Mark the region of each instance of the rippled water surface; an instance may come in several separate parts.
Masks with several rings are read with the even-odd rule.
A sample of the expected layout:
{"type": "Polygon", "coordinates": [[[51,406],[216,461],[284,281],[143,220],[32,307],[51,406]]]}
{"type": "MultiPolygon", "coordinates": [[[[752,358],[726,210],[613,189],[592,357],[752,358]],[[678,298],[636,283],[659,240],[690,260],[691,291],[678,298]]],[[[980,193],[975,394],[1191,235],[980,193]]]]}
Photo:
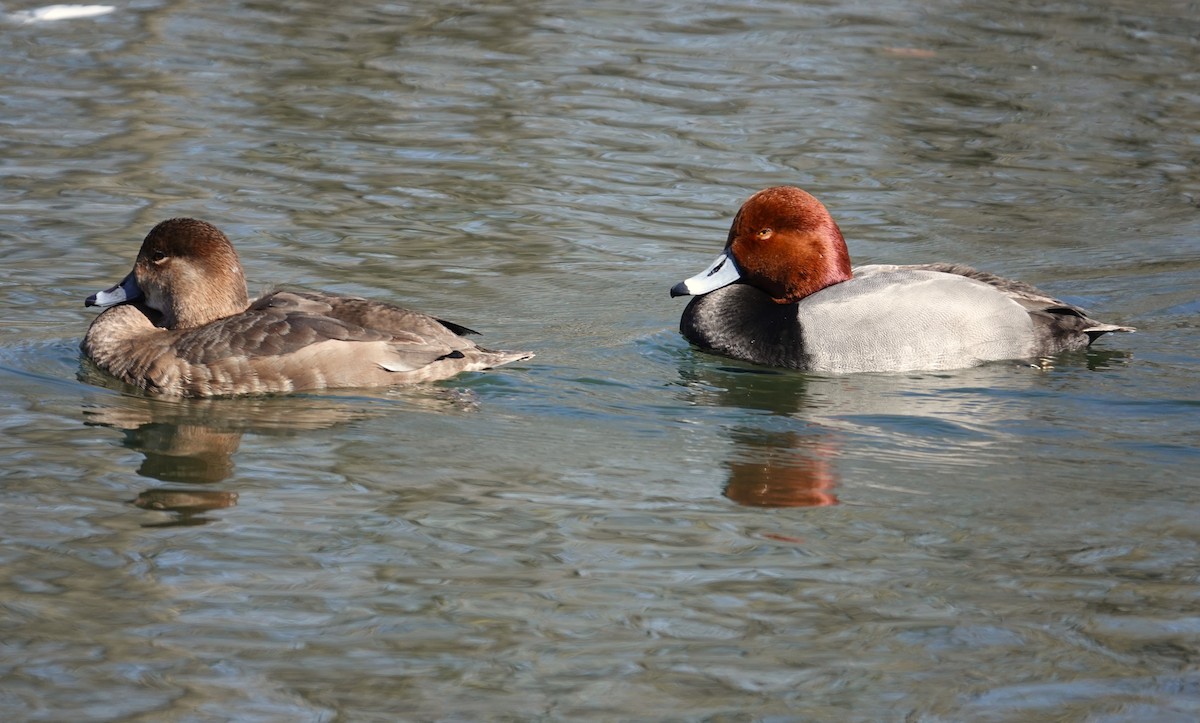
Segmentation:
{"type": "Polygon", "coordinates": [[[0,719],[17,720],[709,719],[714,720],[1193,720],[1200,716],[1200,340],[1200,16],[1189,2],[414,2],[134,2],[102,15],[45,22],[10,14],[0,29],[0,408],[0,678],[0,719]],[[1109,321],[1140,329],[1035,368],[1011,362],[949,373],[827,377],[773,372],[697,353],[675,331],[684,304],[666,291],[717,253],[736,207],[755,189],[783,183],[805,186],[831,207],[858,262],[962,261],[1037,284],[1109,321]],[[158,220],[186,214],[213,221],[236,241],[254,291],[278,284],[353,293],[406,304],[484,331],[483,344],[537,352],[530,362],[415,389],[194,402],[146,399],[82,363],[76,345],[94,314],[81,300],[125,275],[142,236],[158,220]]]}

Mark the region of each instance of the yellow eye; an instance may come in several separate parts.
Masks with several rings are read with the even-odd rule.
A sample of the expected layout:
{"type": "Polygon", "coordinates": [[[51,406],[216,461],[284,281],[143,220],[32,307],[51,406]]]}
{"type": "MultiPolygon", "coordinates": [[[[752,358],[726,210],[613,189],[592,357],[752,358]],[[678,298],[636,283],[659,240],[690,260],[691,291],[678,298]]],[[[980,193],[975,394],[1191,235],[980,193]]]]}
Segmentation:
{"type": "Polygon", "coordinates": [[[773,234],[773,230],[769,228],[763,228],[758,231],[756,235],[758,239],[763,240],[770,238],[773,234]]]}

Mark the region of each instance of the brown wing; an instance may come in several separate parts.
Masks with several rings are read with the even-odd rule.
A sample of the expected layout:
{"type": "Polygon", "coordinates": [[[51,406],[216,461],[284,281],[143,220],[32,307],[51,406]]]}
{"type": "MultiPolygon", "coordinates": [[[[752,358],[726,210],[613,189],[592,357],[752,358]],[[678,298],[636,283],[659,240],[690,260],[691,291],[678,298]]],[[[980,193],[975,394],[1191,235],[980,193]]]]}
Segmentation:
{"type": "Polygon", "coordinates": [[[388,334],[346,323],[336,319],[299,312],[266,309],[249,311],[196,329],[181,332],[175,346],[178,357],[193,364],[212,364],[234,356],[250,358],[287,355],[319,342],[328,340],[351,341],[386,341],[393,338],[388,334]]]}
{"type": "Polygon", "coordinates": [[[323,341],[370,342],[388,342],[394,352],[405,356],[410,364],[419,365],[459,350],[474,349],[476,345],[460,336],[466,333],[476,333],[464,327],[439,320],[419,312],[361,298],[313,293],[284,291],[267,295],[253,303],[244,313],[215,322],[202,328],[181,332],[175,347],[180,358],[196,364],[210,364],[234,356],[249,358],[283,356],[294,353],[323,341]]]}
{"type": "Polygon", "coordinates": [[[443,340],[457,347],[452,341],[453,337],[479,333],[472,329],[436,318],[423,313],[381,302],[350,296],[341,296],[318,293],[282,291],[267,296],[252,305],[251,309],[262,307],[280,309],[290,309],[338,319],[357,326],[379,330],[401,336],[415,334],[425,338],[443,340]]]}

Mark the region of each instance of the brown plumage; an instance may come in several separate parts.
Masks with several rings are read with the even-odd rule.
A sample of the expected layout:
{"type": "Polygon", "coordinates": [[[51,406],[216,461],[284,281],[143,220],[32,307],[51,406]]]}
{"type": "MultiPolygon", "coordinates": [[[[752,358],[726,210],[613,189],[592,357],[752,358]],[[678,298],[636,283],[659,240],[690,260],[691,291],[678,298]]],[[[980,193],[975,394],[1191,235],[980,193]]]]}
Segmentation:
{"type": "Polygon", "coordinates": [[[249,303],[242,266],[229,240],[215,226],[193,219],[172,219],[158,224],[145,238],[132,272],[117,286],[88,298],[87,306],[111,306],[92,322],[80,349],[104,371],[150,392],[171,396],[202,397],[273,393],[345,387],[376,387],[444,379],[463,371],[481,370],[532,357],[532,352],[488,351],[463,337],[472,330],[408,309],[361,298],[320,293],[278,291],[249,303]]]}

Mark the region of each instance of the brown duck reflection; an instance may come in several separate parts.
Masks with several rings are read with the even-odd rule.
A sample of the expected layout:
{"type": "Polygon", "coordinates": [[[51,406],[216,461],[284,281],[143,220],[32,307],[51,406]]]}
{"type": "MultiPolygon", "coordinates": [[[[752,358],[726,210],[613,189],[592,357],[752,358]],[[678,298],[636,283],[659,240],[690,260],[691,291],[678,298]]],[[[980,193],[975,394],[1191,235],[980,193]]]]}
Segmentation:
{"type": "Polygon", "coordinates": [[[751,430],[735,430],[732,435],[735,446],[734,456],[726,463],[729,470],[729,479],[724,490],[725,496],[742,505],[764,507],[820,507],[838,504],[838,499],[833,491],[836,485],[836,473],[832,462],[834,443],[825,436],[787,432],[758,432],[751,430]]]}
{"type": "Polygon", "coordinates": [[[136,396],[123,396],[105,400],[110,404],[84,408],[85,424],[120,429],[125,434],[123,445],[144,454],[144,459],[137,471],[139,475],[162,481],[198,484],[216,483],[228,478],[234,470],[233,458],[245,433],[286,435],[308,430],[322,429],[370,416],[371,410],[334,398],[308,397],[204,400],[158,399],[136,396]]]}
{"type": "Polygon", "coordinates": [[[195,424],[176,424],[168,422],[148,422],[138,427],[122,429],[125,435],[124,446],[143,453],[144,459],[137,472],[142,476],[169,482],[196,483],[215,483],[228,478],[234,471],[233,455],[239,448],[243,431],[221,431],[195,424]]]}
{"type": "Polygon", "coordinates": [[[199,525],[209,521],[202,513],[209,511],[233,506],[237,503],[238,493],[232,491],[160,488],[143,491],[131,503],[142,509],[173,512],[177,516],[169,521],[144,526],[150,527],[199,525]]]}
{"type": "Polygon", "coordinates": [[[214,489],[197,489],[189,485],[212,485],[231,477],[235,469],[235,457],[244,433],[286,435],[331,427],[380,413],[386,408],[365,400],[315,396],[242,399],[183,400],[150,398],[138,395],[101,397],[101,403],[83,408],[84,424],[122,430],[124,446],[144,455],[136,474],[163,482],[180,483],[189,487],[156,487],[143,491],[130,503],[142,509],[175,513],[173,519],[148,526],[198,525],[209,521],[204,513],[238,504],[237,492],[214,489]]]}

